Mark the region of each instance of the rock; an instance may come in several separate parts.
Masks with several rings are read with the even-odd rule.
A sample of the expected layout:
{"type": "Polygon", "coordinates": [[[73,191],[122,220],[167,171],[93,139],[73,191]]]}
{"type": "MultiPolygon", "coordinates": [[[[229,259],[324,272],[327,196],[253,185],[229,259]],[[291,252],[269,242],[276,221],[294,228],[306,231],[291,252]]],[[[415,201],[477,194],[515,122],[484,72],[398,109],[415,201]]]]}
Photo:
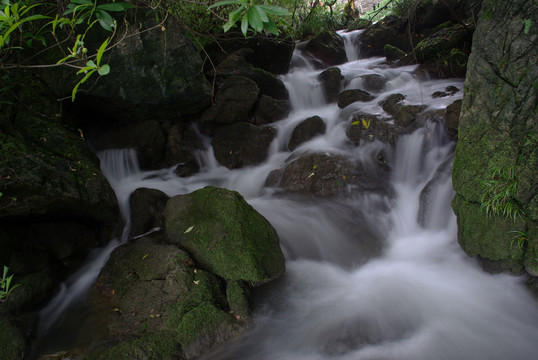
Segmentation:
{"type": "Polygon", "coordinates": [[[351,121],[346,131],[347,137],[358,145],[361,142],[365,141],[367,142],[377,140],[387,143],[394,144],[401,131],[387,120],[391,119],[384,119],[377,115],[358,112],[358,113],[353,114],[351,121]]]}
{"type": "Polygon", "coordinates": [[[338,108],[344,108],[350,104],[356,102],[368,102],[374,99],[375,97],[371,95],[367,92],[359,89],[353,89],[349,90],[342,91],[338,96],[338,108]]]}
{"type": "Polygon", "coordinates": [[[318,79],[321,83],[324,95],[327,102],[334,102],[337,98],[341,87],[341,83],[344,78],[341,73],[341,70],[337,67],[332,67],[318,74],[318,79]]]}
{"type": "Polygon", "coordinates": [[[247,57],[252,56],[254,50],[246,48],[247,49],[242,49],[230,55],[217,66],[216,68],[209,71],[207,75],[211,77],[215,76],[220,79],[224,79],[231,76],[240,76],[245,77],[255,82],[260,90],[260,94],[269,96],[275,99],[284,100],[288,100],[288,92],[283,82],[274,75],[264,70],[255,67],[246,60],[247,57]]]}
{"type": "Polygon", "coordinates": [[[95,152],[97,152],[109,149],[118,149],[131,148],[136,150],[139,163],[142,168],[151,169],[161,168],[165,159],[167,143],[167,137],[160,124],[154,120],[140,122],[131,122],[123,125],[110,127],[110,125],[101,131],[99,135],[93,136],[89,139],[95,152]]]}
{"type": "Polygon", "coordinates": [[[387,44],[402,50],[407,51],[411,50],[409,44],[408,36],[406,33],[406,22],[393,15],[389,15],[366,29],[359,35],[360,45],[360,51],[361,57],[384,56],[384,49],[387,44]]]}
{"type": "Polygon", "coordinates": [[[217,93],[214,105],[203,113],[200,120],[201,125],[207,127],[207,124],[218,124],[219,126],[228,125],[240,122],[247,122],[249,118],[250,113],[253,109],[259,93],[259,89],[255,82],[244,76],[230,76],[222,82],[217,93]]]}
{"type": "Polygon", "coordinates": [[[227,312],[228,306],[226,298],[225,283],[214,275],[196,267],[189,255],[175,246],[159,244],[148,238],[143,238],[116,248],[98,278],[98,292],[109,298],[115,313],[108,317],[109,341],[112,345],[105,349],[94,349],[88,358],[101,358],[118,353],[120,349],[126,354],[132,353],[137,349],[144,349],[153,341],[155,346],[159,346],[162,358],[178,357],[183,358],[194,358],[240,331],[244,324],[227,312]],[[122,341],[127,333],[131,341],[122,341]]]}
{"type": "Polygon", "coordinates": [[[326,125],[322,118],[318,116],[315,116],[308,118],[299,124],[294,130],[291,136],[288,146],[289,150],[292,151],[296,149],[299,145],[319,135],[324,134],[326,129],[326,125]]]}
{"type": "Polygon", "coordinates": [[[538,34],[538,3],[518,0],[508,3],[484,0],[474,36],[472,52],[469,58],[453,168],[453,184],[456,194],[452,206],[457,217],[459,243],[468,255],[477,257],[487,269],[494,263],[494,270],[509,270],[519,273],[526,268],[534,275],[538,263],[535,256],[538,242],[538,140],[536,136],[538,129],[536,100],[538,95],[536,84],[538,72],[535,62],[538,57],[538,47],[535,40],[538,34]],[[485,210],[494,200],[499,192],[507,196],[497,205],[498,211],[487,214],[485,210]],[[513,239],[523,228],[524,232],[519,238],[523,245],[521,249],[513,239]],[[517,186],[517,191],[507,194],[506,189],[517,186]]]}
{"type": "MultiPolygon", "coordinates": [[[[157,20],[150,15],[146,20],[135,19],[136,26],[130,26],[121,41],[104,54],[103,61],[110,65],[111,70],[108,75],[100,78],[95,77],[88,81],[85,91],[78,91],[76,105],[85,109],[79,113],[91,125],[98,118],[104,116],[108,119],[127,121],[143,121],[150,117],[155,118],[168,117],[171,113],[181,117],[199,113],[211,104],[211,87],[201,70],[203,64],[196,47],[186,34],[179,20],[169,16],[162,26],[157,26],[157,20]]],[[[70,96],[74,83],[80,79],[74,77],[72,69],[62,67],[39,72],[39,76],[45,79],[59,98],[70,96]]],[[[94,32],[85,39],[86,47],[97,49],[108,34],[94,32]]],[[[56,53],[52,58],[59,59],[64,56],[56,53]]]]}
{"type": "Polygon", "coordinates": [[[245,166],[258,164],[264,161],[267,156],[269,147],[275,135],[274,130],[268,127],[259,127],[248,123],[243,122],[225,127],[219,130],[213,138],[211,144],[213,147],[215,156],[218,162],[230,169],[239,168],[245,166]]]}
{"type": "Polygon", "coordinates": [[[289,159],[283,167],[272,171],[267,177],[265,185],[269,187],[274,187],[290,193],[302,194],[321,198],[340,197],[359,192],[369,191],[387,193],[389,187],[386,181],[386,168],[377,163],[377,159],[371,159],[372,163],[355,163],[340,155],[322,154],[305,154],[299,157],[289,159]]]}
{"type": "Polygon", "coordinates": [[[308,41],[304,49],[315,58],[323,62],[327,66],[333,66],[343,64],[348,60],[345,51],[344,42],[341,36],[340,36],[334,32],[327,31],[323,31],[308,41]]]}
{"type": "Polygon", "coordinates": [[[262,95],[256,107],[254,114],[254,125],[264,125],[272,123],[276,121],[281,120],[287,117],[289,113],[289,102],[286,100],[282,100],[274,99],[266,95],[262,95]]]}
{"type": "Polygon", "coordinates": [[[385,56],[388,61],[397,61],[403,58],[407,55],[405,52],[398,48],[389,44],[386,44],[383,49],[384,54],[385,56]]]}
{"type": "Polygon", "coordinates": [[[455,102],[447,106],[446,110],[445,119],[445,123],[449,137],[456,142],[458,138],[458,133],[459,121],[462,104],[462,100],[456,100],[455,102]]]}
{"type": "Polygon", "coordinates": [[[379,92],[383,90],[387,81],[387,80],[384,76],[377,74],[366,74],[359,77],[362,81],[362,86],[366,91],[379,92]]]}
{"type": "Polygon", "coordinates": [[[24,353],[25,343],[24,338],[20,332],[17,327],[13,326],[10,321],[4,318],[0,318],[0,357],[5,360],[19,360],[23,358],[24,353]]]}
{"type": "Polygon", "coordinates": [[[386,112],[393,117],[397,126],[403,128],[407,128],[417,119],[417,115],[427,107],[423,105],[406,105],[401,102],[405,99],[405,96],[401,94],[391,94],[384,100],[379,103],[386,112]]]}
{"type": "Polygon", "coordinates": [[[164,230],[164,210],[169,197],[164,193],[156,189],[138,188],[131,195],[129,200],[130,204],[131,225],[130,234],[130,238],[137,237],[157,229],[164,230]]]}
{"type": "Polygon", "coordinates": [[[243,200],[241,195],[236,192],[214,187],[206,187],[190,194],[176,196],[169,200],[166,207],[166,229],[170,243],[177,244],[188,251],[196,262],[203,268],[227,280],[242,280],[255,285],[265,283],[281,276],[284,271],[284,258],[280,248],[278,236],[268,221],[243,200]]]}
{"type": "Polygon", "coordinates": [[[167,168],[176,165],[175,173],[181,177],[187,177],[199,171],[200,165],[195,154],[195,152],[204,150],[204,144],[199,135],[193,128],[192,126],[181,123],[172,125],[168,133],[168,148],[166,160],[167,168]]]}

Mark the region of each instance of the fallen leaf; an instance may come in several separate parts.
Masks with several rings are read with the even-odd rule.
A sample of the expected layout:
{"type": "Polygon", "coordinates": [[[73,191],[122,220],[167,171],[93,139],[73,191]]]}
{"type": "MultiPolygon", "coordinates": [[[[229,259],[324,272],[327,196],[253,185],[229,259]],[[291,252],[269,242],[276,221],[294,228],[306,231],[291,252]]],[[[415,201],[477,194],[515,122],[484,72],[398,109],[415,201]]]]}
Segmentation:
{"type": "Polygon", "coordinates": [[[193,230],[194,226],[190,226],[184,233],[184,234],[188,233],[193,230]]]}

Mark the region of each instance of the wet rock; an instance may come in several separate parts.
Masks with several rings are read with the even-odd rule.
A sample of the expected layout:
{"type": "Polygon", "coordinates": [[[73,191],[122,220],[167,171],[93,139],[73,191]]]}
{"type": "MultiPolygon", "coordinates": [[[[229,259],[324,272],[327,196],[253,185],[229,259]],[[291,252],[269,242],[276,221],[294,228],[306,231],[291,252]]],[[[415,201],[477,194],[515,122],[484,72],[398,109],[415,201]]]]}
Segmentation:
{"type": "Polygon", "coordinates": [[[254,113],[254,125],[264,125],[269,124],[287,117],[289,113],[289,102],[286,100],[282,100],[274,99],[266,95],[262,95],[258,103],[254,113]]]}
{"type": "Polygon", "coordinates": [[[332,67],[324,71],[319,74],[318,78],[321,84],[325,98],[328,102],[333,102],[337,100],[340,90],[342,81],[344,78],[341,71],[338,67],[332,67]]]}
{"type": "Polygon", "coordinates": [[[338,107],[343,108],[354,102],[368,102],[376,98],[364,90],[356,89],[352,89],[350,90],[346,90],[342,92],[338,95],[338,107]]]}
{"type": "Polygon", "coordinates": [[[155,189],[139,188],[132,193],[130,199],[131,226],[130,237],[137,237],[152,231],[162,231],[164,228],[164,210],[169,197],[164,193],[155,189]]]}
{"type": "Polygon", "coordinates": [[[222,82],[217,93],[214,105],[203,113],[200,120],[203,129],[207,129],[210,125],[214,128],[215,124],[219,126],[228,125],[240,122],[244,122],[248,121],[250,113],[253,109],[259,93],[259,89],[255,82],[244,76],[230,76],[222,82]]]}
{"type": "Polygon", "coordinates": [[[213,147],[215,156],[218,162],[230,169],[262,163],[267,157],[269,147],[275,135],[274,130],[268,127],[259,127],[248,123],[243,122],[225,127],[219,130],[213,138],[211,143],[213,147]]]}
{"type": "Polygon", "coordinates": [[[209,71],[207,76],[211,77],[215,76],[221,80],[231,76],[240,76],[245,77],[255,82],[259,89],[259,93],[263,95],[267,95],[275,99],[284,100],[288,100],[288,92],[283,82],[274,75],[264,70],[255,67],[246,60],[246,57],[253,55],[253,50],[246,48],[247,49],[242,49],[230,55],[217,66],[216,68],[209,71]]]}
{"type": "Polygon", "coordinates": [[[387,143],[394,144],[400,132],[393,124],[388,121],[391,119],[384,119],[377,115],[362,113],[360,112],[353,115],[350,123],[346,130],[346,134],[349,139],[357,144],[357,145],[365,141],[367,142],[377,140],[387,143]]]}
{"type": "Polygon", "coordinates": [[[97,152],[109,149],[118,149],[131,148],[136,150],[139,163],[142,168],[150,169],[154,169],[162,167],[166,155],[167,139],[166,135],[159,122],[152,120],[147,121],[127,123],[123,125],[114,127],[108,127],[98,135],[92,136],[90,140],[93,148],[97,152]]]}
{"type": "Polygon", "coordinates": [[[198,134],[192,127],[182,123],[172,125],[168,132],[168,148],[166,160],[167,168],[176,165],[175,173],[181,177],[187,177],[199,171],[200,166],[195,155],[195,151],[200,151],[204,149],[204,145],[198,134]]]}
{"type": "Polygon", "coordinates": [[[405,52],[398,48],[389,44],[386,44],[383,49],[384,54],[385,56],[388,61],[397,61],[403,58],[407,55],[405,52]]]}
{"type": "Polygon", "coordinates": [[[292,151],[296,149],[299,145],[319,135],[324,134],[326,129],[326,125],[322,118],[318,116],[314,116],[305,120],[298,125],[294,130],[289,141],[288,146],[289,150],[292,151]]]}
{"type": "Polygon", "coordinates": [[[5,360],[19,360],[23,358],[24,352],[25,343],[24,338],[18,328],[12,325],[10,321],[4,318],[0,318],[0,357],[5,360]]]}
{"type": "Polygon", "coordinates": [[[380,56],[384,56],[384,48],[386,43],[404,51],[410,50],[409,41],[406,32],[406,23],[394,15],[390,15],[377,22],[363,31],[359,36],[360,42],[360,53],[362,57],[380,56]]]}
{"type": "Polygon", "coordinates": [[[384,100],[379,103],[385,111],[395,119],[395,123],[398,127],[405,128],[409,127],[417,119],[417,115],[427,107],[423,105],[406,105],[402,103],[405,98],[405,96],[401,94],[391,94],[384,100]]]}
{"type": "Polygon", "coordinates": [[[268,221],[243,200],[241,195],[236,192],[213,187],[207,187],[186,195],[181,195],[174,197],[168,201],[166,209],[166,229],[170,243],[177,244],[188,251],[196,262],[203,268],[228,280],[242,280],[252,284],[258,284],[265,283],[281,276],[284,271],[284,258],[280,248],[278,236],[268,221]]]}
{"type": "Polygon", "coordinates": [[[332,66],[342,64],[348,60],[345,52],[344,41],[341,36],[340,36],[334,32],[324,31],[308,41],[304,49],[314,57],[322,62],[327,66],[332,66]]]}
{"type": "Polygon", "coordinates": [[[459,91],[459,89],[454,86],[449,86],[444,90],[446,91],[437,91],[432,94],[432,97],[435,98],[440,98],[454,95],[455,93],[459,91]]]}
{"type": "Polygon", "coordinates": [[[306,154],[295,158],[289,159],[283,167],[272,171],[266,179],[265,186],[278,188],[286,192],[306,195],[323,198],[344,196],[352,193],[365,191],[384,192],[389,188],[386,179],[386,169],[378,163],[376,158],[370,163],[356,163],[340,155],[322,154],[306,154]]]}
{"type": "Polygon", "coordinates": [[[384,76],[377,74],[365,74],[367,75],[362,75],[359,77],[362,81],[362,86],[366,91],[379,92],[383,90],[387,81],[387,80],[384,76]]]}
{"type": "Polygon", "coordinates": [[[458,139],[458,133],[459,121],[462,104],[462,100],[458,100],[446,107],[445,124],[447,128],[448,134],[451,139],[455,141],[458,139]]]}

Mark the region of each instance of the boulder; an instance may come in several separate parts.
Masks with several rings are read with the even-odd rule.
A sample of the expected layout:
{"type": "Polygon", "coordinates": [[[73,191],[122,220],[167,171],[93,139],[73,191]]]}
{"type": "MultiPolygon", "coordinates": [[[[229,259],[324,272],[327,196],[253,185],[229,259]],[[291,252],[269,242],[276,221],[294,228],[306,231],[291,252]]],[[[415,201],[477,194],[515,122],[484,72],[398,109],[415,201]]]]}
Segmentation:
{"type": "Polygon", "coordinates": [[[289,115],[290,107],[288,100],[282,100],[274,99],[266,95],[262,95],[257,104],[254,114],[253,121],[255,125],[266,125],[285,118],[289,115]]]}
{"type": "Polygon", "coordinates": [[[351,121],[346,130],[346,134],[349,139],[358,145],[362,142],[368,142],[376,140],[391,144],[394,144],[397,138],[400,134],[401,130],[391,123],[390,119],[379,117],[381,116],[359,112],[354,114],[353,115],[351,121]]]}
{"type": "Polygon", "coordinates": [[[317,136],[324,134],[326,129],[326,125],[322,118],[318,116],[314,116],[309,118],[308,118],[295,127],[290,139],[288,146],[289,150],[292,151],[296,149],[299,145],[317,136]]]}
{"type": "Polygon", "coordinates": [[[452,206],[457,217],[459,242],[466,253],[477,258],[489,269],[493,263],[496,270],[511,270],[519,274],[523,269],[533,276],[537,275],[538,264],[536,257],[538,246],[538,138],[538,111],[536,106],[538,69],[535,65],[538,57],[538,26],[538,3],[521,0],[506,2],[484,0],[474,36],[465,85],[453,169],[453,184],[456,194],[452,206]]]}
{"type": "Polygon", "coordinates": [[[373,92],[381,92],[384,88],[387,81],[387,80],[383,75],[375,74],[366,74],[359,77],[362,81],[362,86],[366,91],[373,92]]]}
{"type": "Polygon", "coordinates": [[[215,187],[206,187],[190,194],[176,196],[168,201],[165,213],[167,234],[170,243],[176,244],[188,251],[199,266],[229,281],[234,280],[242,280],[254,285],[265,283],[281,276],[284,271],[284,258],[281,251],[277,234],[268,221],[249,205],[239,193],[215,187]]]}
{"type": "Polygon", "coordinates": [[[357,102],[368,102],[376,98],[364,90],[356,89],[349,89],[351,90],[346,90],[342,92],[338,95],[338,108],[344,108],[352,103],[357,102]]]}
{"type": "Polygon", "coordinates": [[[130,208],[131,221],[130,238],[139,237],[147,233],[162,230],[164,229],[164,210],[169,197],[164,193],[156,189],[138,188],[131,195],[129,200],[130,208]]]}
{"type": "Polygon", "coordinates": [[[389,192],[386,168],[379,163],[377,159],[373,159],[368,163],[356,163],[341,155],[325,154],[305,154],[289,159],[284,166],[271,172],[266,179],[265,186],[277,188],[289,193],[300,194],[322,198],[341,197],[360,192],[369,191],[384,193],[389,192]]]}
{"type": "Polygon", "coordinates": [[[216,95],[215,104],[204,112],[201,117],[200,122],[203,128],[207,128],[208,124],[212,125],[217,124],[220,126],[228,125],[240,122],[247,122],[250,114],[258,97],[259,89],[255,82],[244,76],[230,76],[223,81],[220,86],[216,95]]]}
{"type": "Polygon", "coordinates": [[[211,142],[214,152],[215,157],[220,164],[230,169],[239,168],[245,166],[258,164],[264,161],[268,154],[269,147],[274,138],[275,134],[274,129],[267,127],[260,127],[245,122],[241,122],[220,129],[214,136],[211,142]]]}
{"type": "Polygon", "coordinates": [[[208,72],[208,77],[217,77],[221,81],[226,78],[232,76],[240,76],[245,77],[255,82],[259,89],[260,94],[269,96],[275,99],[284,100],[288,100],[288,92],[283,82],[273,74],[259,68],[255,67],[245,59],[249,57],[255,52],[251,49],[245,48],[232,53],[217,66],[208,72]]]}
{"type": "Polygon", "coordinates": [[[373,24],[362,32],[359,36],[360,51],[361,57],[384,56],[384,49],[387,44],[402,50],[405,52],[411,50],[406,32],[406,22],[392,14],[373,24]]]}
{"type": "Polygon", "coordinates": [[[335,32],[323,31],[308,41],[305,47],[306,51],[315,58],[322,62],[326,66],[333,66],[343,64],[348,60],[345,52],[344,41],[342,37],[335,32]]]}
{"type": "Polygon", "coordinates": [[[321,85],[325,98],[327,102],[334,102],[337,98],[341,88],[341,84],[344,79],[343,75],[341,74],[341,70],[337,67],[332,67],[325,70],[318,75],[318,79],[321,83],[321,85]]]}
{"type": "Polygon", "coordinates": [[[459,121],[462,104],[462,100],[457,100],[451,104],[447,106],[445,116],[445,125],[447,129],[448,134],[451,139],[455,141],[458,139],[458,133],[459,121]]]}
{"type": "Polygon", "coordinates": [[[401,94],[391,94],[385,99],[379,103],[386,112],[394,118],[395,124],[399,127],[403,128],[407,128],[414,123],[417,118],[417,115],[427,107],[424,105],[407,105],[403,103],[405,96],[401,94]]]}
{"type": "Polygon", "coordinates": [[[197,131],[190,125],[179,123],[171,126],[168,132],[168,147],[166,159],[166,163],[167,167],[176,165],[175,173],[181,177],[187,177],[196,173],[200,169],[200,165],[195,154],[198,151],[204,151],[204,144],[197,131]]]}

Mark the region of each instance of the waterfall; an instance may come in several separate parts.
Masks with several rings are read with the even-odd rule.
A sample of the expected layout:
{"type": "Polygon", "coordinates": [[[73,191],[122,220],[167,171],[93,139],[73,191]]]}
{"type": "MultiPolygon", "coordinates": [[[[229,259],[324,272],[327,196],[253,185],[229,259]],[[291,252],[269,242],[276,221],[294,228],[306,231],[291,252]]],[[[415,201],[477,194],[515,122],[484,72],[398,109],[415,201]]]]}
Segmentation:
{"type": "MultiPolygon", "coordinates": [[[[382,85],[370,90],[376,99],[362,103],[354,103],[342,110],[324,100],[317,77],[321,70],[313,69],[299,52],[294,57],[296,66],[282,78],[288,88],[292,108],[288,118],[272,124],[278,132],[265,163],[242,169],[229,170],[216,163],[208,140],[207,150],[198,154],[202,170],[189,178],[177,178],[171,169],[140,171],[132,160],[132,151],[121,152],[120,170],[104,170],[116,192],[123,214],[128,214],[128,196],[138,187],[159,189],[170,196],[187,193],[208,185],[220,186],[240,192],[251,205],[267,218],[278,232],[287,262],[287,271],[283,278],[258,290],[252,329],[242,337],[226,343],[205,356],[204,360],[355,360],[378,359],[419,360],[532,359],[538,352],[538,308],[518,276],[487,274],[461,250],[457,242],[457,225],[449,204],[453,194],[450,171],[454,145],[435,116],[424,116],[416,130],[400,136],[394,146],[375,140],[357,146],[347,139],[345,130],[354,111],[389,118],[379,103],[393,93],[403,93],[407,105],[425,105],[433,113],[462,97],[463,81],[459,79],[434,80],[420,75],[415,65],[388,69],[381,58],[361,59],[348,55],[350,62],[340,65],[346,89],[366,87],[368,76],[383,80],[382,85]],[[301,145],[296,151],[337,154],[368,166],[374,166],[376,153],[384,152],[390,169],[391,194],[369,193],[353,193],[345,198],[298,200],[281,194],[277,196],[263,184],[271,171],[284,165],[290,154],[286,145],[295,126],[308,117],[318,114],[327,125],[327,132],[301,145]],[[448,85],[461,89],[452,96],[432,98],[432,92],[444,90],[448,85]]],[[[100,154],[101,159],[116,157],[117,153],[100,154]]]]}

